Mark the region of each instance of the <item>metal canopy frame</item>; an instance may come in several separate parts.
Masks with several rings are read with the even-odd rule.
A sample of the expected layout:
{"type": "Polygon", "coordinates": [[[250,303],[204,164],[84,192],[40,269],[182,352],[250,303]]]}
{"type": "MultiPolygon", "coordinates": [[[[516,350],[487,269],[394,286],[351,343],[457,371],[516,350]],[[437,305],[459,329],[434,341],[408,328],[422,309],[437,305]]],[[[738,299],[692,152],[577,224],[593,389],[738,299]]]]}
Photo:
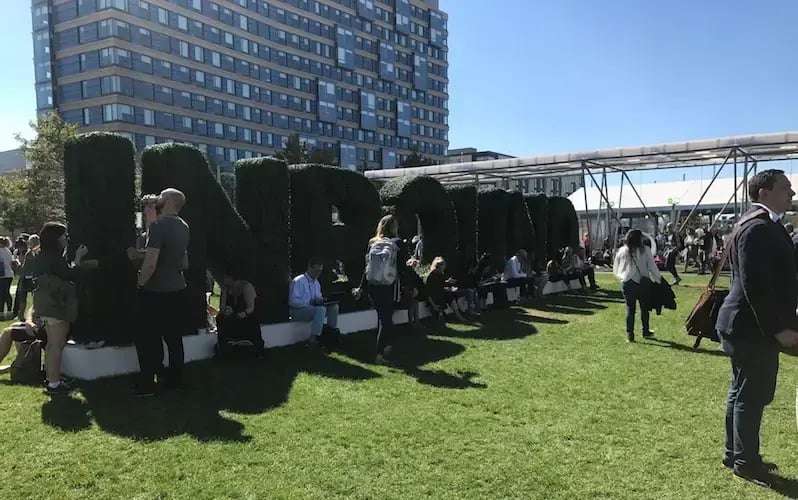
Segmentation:
{"type": "MultiPolygon", "coordinates": [[[[493,182],[498,181],[523,180],[561,175],[581,175],[584,181],[585,210],[584,216],[589,237],[593,236],[587,197],[587,178],[598,188],[604,206],[608,232],[611,219],[622,225],[620,207],[613,209],[606,180],[607,171],[621,173],[621,197],[625,180],[648,216],[652,215],[630,178],[627,172],[682,167],[720,166],[681,226],[681,231],[698,208],[712,185],[728,165],[733,165],[735,190],[724,209],[733,202],[735,215],[742,215],[750,203],[746,189],[743,189],[742,199],[737,198],[740,188],[746,186],[749,174],[756,173],[759,162],[780,161],[798,158],[798,132],[779,133],[711,139],[647,146],[601,150],[587,152],[449,164],[397,169],[368,171],[364,175],[373,180],[388,180],[395,177],[419,175],[432,176],[444,184],[474,184],[478,187],[481,181],[493,182]],[[743,160],[742,180],[738,183],[738,165],[743,160]],[[601,173],[601,181],[597,180],[593,173],[601,173]]],[[[603,210],[600,204],[596,214],[597,229],[603,210]]]]}
{"type": "Polygon", "coordinates": [[[580,173],[585,163],[601,168],[605,167],[624,172],[668,168],[718,165],[732,148],[737,148],[739,153],[765,161],[785,160],[798,158],[798,132],[782,132],[784,133],[742,136],[643,146],[529,157],[392,169],[366,171],[365,175],[370,179],[381,180],[410,175],[424,175],[434,177],[444,184],[473,183],[475,173],[484,179],[517,180],[580,173]]]}

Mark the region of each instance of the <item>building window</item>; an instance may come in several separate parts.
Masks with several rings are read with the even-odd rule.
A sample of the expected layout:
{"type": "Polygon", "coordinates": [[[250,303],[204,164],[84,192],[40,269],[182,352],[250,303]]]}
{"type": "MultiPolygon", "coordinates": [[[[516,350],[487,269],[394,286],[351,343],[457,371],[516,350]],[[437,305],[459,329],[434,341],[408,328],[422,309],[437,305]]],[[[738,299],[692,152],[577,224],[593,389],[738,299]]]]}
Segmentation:
{"type": "Polygon", "coordinates": [[[83,125],[90,125],[91,123],[91,110],[88,108],[83,108],[83,125]]]}
{"type": "Polygon", "coordinates": [[[158,22],[167,26],[169,25],[168,17],[168,11],[162,8],[158,8],[158,22]]]}

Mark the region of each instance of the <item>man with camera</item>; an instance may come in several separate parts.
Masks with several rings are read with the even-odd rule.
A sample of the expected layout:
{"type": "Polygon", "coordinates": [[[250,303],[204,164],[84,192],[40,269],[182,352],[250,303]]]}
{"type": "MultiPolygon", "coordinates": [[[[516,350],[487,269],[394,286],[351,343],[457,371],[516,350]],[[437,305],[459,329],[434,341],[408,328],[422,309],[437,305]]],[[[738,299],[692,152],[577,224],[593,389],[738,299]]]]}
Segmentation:
{"type": "Polygon", "coordinates": [[[159,384],[167,388],[179,388],[184,356],[182,338],[185,320],[184,293],[187,284],[182,271],[188,267],[187,247],[189,242],[189,225],[178,215],[185,204],[185,195],[177,189],[170,188],[160,192],[155,207],[159,217],[149,225],[144,256],[138,278],[139,294],[143,323],[135,343],[139,360],[141,375],[140,380],[134,389],[136,396],[152,396],[155,392],[155,378],[157,374],[159,384]],[[163,341],[167,344],[169,355],[169,366],[165,370],[162,363],[163,353],[163,341]]]}

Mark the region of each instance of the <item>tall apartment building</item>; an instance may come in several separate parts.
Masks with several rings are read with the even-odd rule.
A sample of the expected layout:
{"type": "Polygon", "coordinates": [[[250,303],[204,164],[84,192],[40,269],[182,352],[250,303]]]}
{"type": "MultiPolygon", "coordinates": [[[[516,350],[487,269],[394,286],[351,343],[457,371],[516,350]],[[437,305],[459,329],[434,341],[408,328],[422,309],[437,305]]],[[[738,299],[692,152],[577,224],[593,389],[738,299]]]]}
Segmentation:
{"type": "Polygon", "coordinates": [[[161,142],[186,142],[196,144],[219,164],[275,152],[294,133],[314,147],[333,148],[343,168],[395,168],[414,150],[443,163],[448,145],[447,16],[433,0],[32,0],[37,110],[42,113],[55,110],[83,131],[110,131],[127,135],[138,148],[161,142]]]}

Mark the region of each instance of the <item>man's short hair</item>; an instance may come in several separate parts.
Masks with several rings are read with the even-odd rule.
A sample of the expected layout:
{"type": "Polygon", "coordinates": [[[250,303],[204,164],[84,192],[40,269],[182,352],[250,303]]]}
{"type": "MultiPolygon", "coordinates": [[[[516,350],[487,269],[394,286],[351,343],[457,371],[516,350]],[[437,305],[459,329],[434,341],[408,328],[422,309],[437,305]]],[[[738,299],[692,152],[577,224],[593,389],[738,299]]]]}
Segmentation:
{"type": "Polygon", "coordinates": [[[793,224],[789,223],[787,223],[786,225],[785,223],[785,228],[787,231],[787,232],[791,233],[794,231],[794,227],[793,224]]]}
{"type": "Polygon", "coordinates": [[[168,188],[162,191],[161,196],[170,199],[175,210],[180,211],[184,206],[186,202],[186,198],[183,192],[177,189],[173,188],[168,188]]]}
{"type": "Polygon", "coordinates": [[[759,202],[759,193],[760,189],[771,190],[773,189],[776,180],[780,175],[784,175],[784,171],[776,169],[770,169],[759,172],[750,179],[748,190],[750,199],[754,202],[759,202]]]}
{"type": "Polygon", "coordinates": [[[317,256],[314,256],[309,259],[308,264],[308,268],[310,268],[316,266],[323,266],[324,262],[322,258],[317,256]]]}

